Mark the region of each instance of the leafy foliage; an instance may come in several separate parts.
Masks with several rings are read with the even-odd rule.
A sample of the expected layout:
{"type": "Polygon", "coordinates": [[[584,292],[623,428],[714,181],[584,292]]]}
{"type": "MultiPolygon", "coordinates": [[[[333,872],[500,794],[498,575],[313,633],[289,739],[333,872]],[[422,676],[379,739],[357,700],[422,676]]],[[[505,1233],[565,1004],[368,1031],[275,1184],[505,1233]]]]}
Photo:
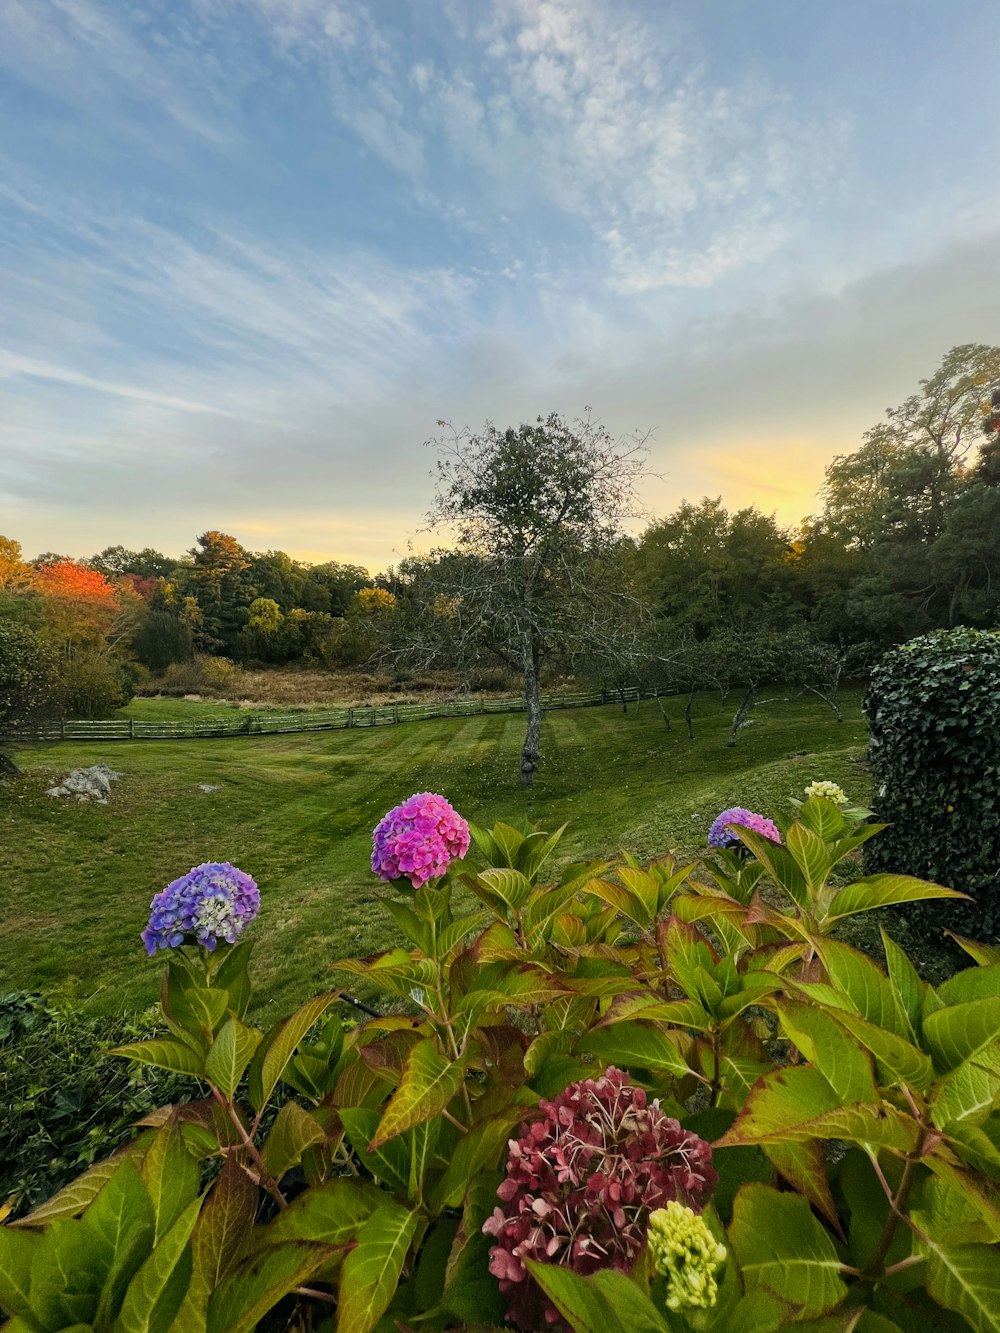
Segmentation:
{"type": "MultiPolygon", "coordinates": [[[[18,1330],[180,1328],[214,1332],[319,1325],[336,1333],[385,1333],[396,1327],[455,1330],[503,1322],[505,1303],[489,1264],[496,1203],[520,1195],[526,1227],[545,1218],[528,1158],[543,1138],[555,1168],[548,1194],[559,1195],[559,1153],[608,1146],[581,1092],[614,1064],[628,1071],[599,1085],[609,1099],[631,1085],[635,1104],[680,1121],[670,1142],[714,1137],[718,1192],[698,1219],[681,1199],[655,1225],[655,1244],[608,1245],[629,1267],[563,1261],[533,1232],[523,1263],[554,1317],[579,1333],[776,1330],[1000,1329],[1000,1005],[995,954],[966,940],[974,965],[934,989],[885,933],[886,970],[835,937],[837,924],[858,911],[955,896],[954,890],[890,872],[842,885],[842,868],[880,827],[816,794],[781,824],[781,843],[738,828],[739,846],[712,851],[700,866],[661,860],[569,864],[545,881],[561,834],[503,824],[470,833],[486,865],[453,864],[445,877],[387,903],[406,945],[336,966],[386,996],[393,1012],[345,1030],[326,992],[264,1032],[251,1024],[250,940],[200,953],[190,944],[174,949],[163,981],[162,1016],[169,1034],[119,1046],[117,1055],[191,1079],[192,1100],[145,1116],[146,1132],[120,1155],[97,1165],[14,1226],[0,1227],[0,1304],[18,1330]]],[[[605,1229],[654,1225],[611,1172],[593,1186],[605,1229]]],[[[651,1148],[627,1098],[616,1104],[615,1141],[639,1169],[651,1148]]],[[[577,1207],[586,1211],[589,1186],[581,1171],[577,1207]]],[[[521,1256],[505,1250],[504,1273],[521,1256]]]]}
{"type": "Polygon", "coordinates": [[[948,879],[976,897],[975,905],[950,904],[944,913],[919,905],[908,912],[929,928],[944,925],[985,938],[1000,933],[1000,887],[996,873],[1000,860],[1000,808],[996,799],[1000,778],[1000,633],[961,628],[917,638],[886,655],[874,670],[865,706],[871,728],[870,757],[874,774],[876,810],[891,827],[868,851],[868,864],[873,868],[893,867],[933,879],[948,879]]]}

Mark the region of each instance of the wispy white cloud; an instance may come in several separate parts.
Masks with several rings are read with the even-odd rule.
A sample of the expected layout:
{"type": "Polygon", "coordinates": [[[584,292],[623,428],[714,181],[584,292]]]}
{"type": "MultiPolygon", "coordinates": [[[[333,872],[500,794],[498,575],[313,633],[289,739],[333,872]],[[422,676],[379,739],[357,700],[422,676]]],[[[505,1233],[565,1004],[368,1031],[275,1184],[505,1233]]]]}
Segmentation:
{"type": "Polygon", "coordinates": [[[501,0],[434,10],[451,21],[435,52],[414,60],[406,34],[377,19],[385,10],[313,0],[252,0],[283,51],[325,67],[334,112],[383,162],[411,180],[421,201],[458,220],[480,224],[485,215],[520,232],[546,229],[573,253],[587,235],[608,283],[623,293],[714,284],[727,274],[766,259],[781,247],[810,196],[837,167],[847,130],[845,121],[816,123],[779,89],[752,80],[728,83],[713,79],[691,34],[660,8],[654,21],[606,0],[501,0]]]}

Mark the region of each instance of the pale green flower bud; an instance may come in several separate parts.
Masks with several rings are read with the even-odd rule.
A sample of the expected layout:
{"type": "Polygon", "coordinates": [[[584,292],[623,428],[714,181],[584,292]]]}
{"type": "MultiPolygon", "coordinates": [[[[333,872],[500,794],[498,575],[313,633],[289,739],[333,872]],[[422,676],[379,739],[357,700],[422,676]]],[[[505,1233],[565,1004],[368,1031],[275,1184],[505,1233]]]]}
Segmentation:
{"type": "Polygon", "coordinates": [[[805,797],[817,796],[823,797],[838,805],[846,805],[849,799],[844,791],[838,784],[825,780],[817,780],[809,784],[805,789],[805,797]]]}
{"type": "Polygon", "coordinates": [[[656,1272],[668,1280],[666,1303],[668,1310],[676,1312],[686,1309],[708,1309],[715,1304],[718,1292],[715,1273],[726,1258],[726,1248],[717,1242],[703,1218],[677,1201],[671,1201],[650,1215],[647,1238],[650,1255],[656,1272]]]}

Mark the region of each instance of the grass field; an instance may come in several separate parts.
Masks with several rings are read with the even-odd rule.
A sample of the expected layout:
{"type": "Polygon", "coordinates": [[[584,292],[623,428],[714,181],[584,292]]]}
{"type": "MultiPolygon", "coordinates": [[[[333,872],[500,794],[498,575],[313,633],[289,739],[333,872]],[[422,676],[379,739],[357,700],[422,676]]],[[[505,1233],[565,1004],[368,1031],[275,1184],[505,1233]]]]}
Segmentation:
{"type": "MultiPolygon", "coordinates": [[[[695,741],[689,741],[674,705],[674,729],[667,733],[651,701],[625,715],[613,706],[547,715],[543,762],[531,791],[517,786],[516,762],[525,723],[520,714],[421,722],[380,729],[242,739],[59,745],[22,752],[17,758],[28,776],[0,790],[0,844],[4,849],[0,907],[0,991],[29,988],[103,1012],[142,1008],[155,1001],[159,966],[146,960],[138,937],[152,894],[197,862],[228,859],[254,875],[262,890],[255,968],[266,1010],[289,1006],[332,983],[327,966],[340,956],[369,953],[397,941],[383,901],[388,890],[369,873],[370,831],[385,810],[415,790],[439,790],[477,824],[523,815],[550,828],[569,821],[564,847],[567,860],[627,848],[643,856],[702,845],[708,824],[721,807],[738,802],[766,811],[780,809],[812,778],[834,779],[860,800],[869,793],[859,692],[845,695],[842,725],[812,696],[763,705],[733,750],[724,746],[729,716],[714,695],[697,701],[695,741]],[[107,806],[85,805],[45,797],[51,776],[103,760],[124,774],[107,806]]],[[[175,716],[184,703],[168,700],[175,716]]]]}

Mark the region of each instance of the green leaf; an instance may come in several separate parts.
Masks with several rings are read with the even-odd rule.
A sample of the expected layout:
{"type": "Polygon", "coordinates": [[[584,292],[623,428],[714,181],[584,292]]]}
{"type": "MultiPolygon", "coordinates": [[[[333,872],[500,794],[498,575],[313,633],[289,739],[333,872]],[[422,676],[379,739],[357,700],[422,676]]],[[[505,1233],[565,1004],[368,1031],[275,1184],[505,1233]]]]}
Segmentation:
{"type": "Polygon", "coordinates": [[[886,957],[889,978],[899,1009],[906,1018],[907,1030],[904,1034],[910,1041],[916,1041],[920,1036],[925,992],[928,988],[926,983],[922,980],[905,952],[881,928],[880,933],[886,957]]]}
{"type": "Polygon", "coordinates": [[[994,1245],[948,1245],[938,1240],[921,1213],[914,1211],[914,1221],[922,1227],[926,1237],[918,1245],[927,1258],[926,1283],[928,1292],[940,1305],[961,1315],[976,1333],[1000,1333],[1000,1253],[994,1245]]]}
{"type": "Polygon", "coordinates": [[[138,1168],[132,1162],[124,1162],[84,1213],[84,1225],[92,1235],[95,1248],[103,1249],[108,1270],[94,1320],[99,1326],[110,1322],[117,1311],[130,1281],[153,1247],[156,1227],[154,1211],[138,1168]]]}
{"type": "Polygon", "coordinates": [[[910,876],[895,874],[875,874],[858,881],[840,890],[833,899],[827,921],[833,921],[861,912],[901,903],[944,898],[963,898],[968,899],[969,895],[910,876]]]}
{"type": "Polygon", "coordinates": [[[492,1173],[475,1181],[466,1194],[461,1221],[445,1267],[443,1305],[449,1313],[471,1325],[489,1321],[499,1324],[504,1321],[506,1301],[488,1267],[488,1253],[493,1241],[482,1233],[482,1224],[495,1208],[497,1176],[492,1173]]]}
{"type": "Polygon", "coordinates": [[[786,845],[790,854],[801,871],[807,886],[813,898],[825,884],[834,863],[834,856],[822,837],[802,823],[793,823],[789,829],[786,838],[786,845]]]}
{"type": "Polygon", "coordinates": [[[950,1005],[927,1016],[923,1025],[923,1037],[939,1069],[949,1072],[1000,1037],[1000,996],[992,999],[974,1000],[963,1003],[950,1005]]]}
{"type": "Polygon", "coordinates": [[[377,1150],[381,1145],[413,1126],[428,1120],[440,1113],[458,1092],[464,1082],[464,1061],[448,1061],[440,1052],[435,1041],[429,1038],[418,1042],[406,1057],[399,1086],[387,1105],[374,1137],[369,1145],[369,1151],[377,1150]]]}
{"type": "Polygon", "coordinates": [[[764,865],[772,879],[801,908],[806,909],[809,905],[809,892],[803,873],[790,853],[785,847],[742,826],[733,826],[731,831],[752,852],[756,859],[764,865]]]}
{"type": "Polygon", "coordinates": [[[247,1067],[263,1037],[260,1031],[246,1026],[234,1015],[223,1025],[206,1056],[204,1065],[205,1075],[227,1098],[232,1099],[247,1067]]]}
{"type": "Polygon", "coordinates": [[[262,1319],[281,1299],[307,1279],[335,1253],[330,1247],[313,1242],[298,1240],[267,1247],[227,1277],[213,1294],[208,1305],[207,1333],[253,1333],[262,1319]]]}
{"type": "Polygon", "coordinates": [[[196,1198],[184,1207],[166,1233],[158,1241],[129,1284],[113,1333],[166,1333],[180,1306],[191,1276],[191,1259],[189,1241],[202,1201],[196,1198]]]}
{"type": "Polygon", "coordinates": [[[378,1207],[386,1201],[386,1195],[373,1184],[356,1178],[336,1177],[317,1187],[308,1190],[297,1198],[271,1222],[262,1238],[269,1244],[298,1239],[316,1241],[334,1247],[346,1246],[354,1240],[360,1228],[378,1207]]]}
{"type": "Polygon", "coordinates": [[[338,1333],[371,1333],[393,1298],[407,1253],[419,1220],[419,1215],[390,1202],[384,1204],[372,1214],[359,1231],[357,1244],[344,1261],[340,1284],[336,1326],[338,1333]]]}
{"type": "Polygon", "coordinates": [[[737,1194],[728,1238],[737,1259],[747,1292],[762,1287],[798,1309],[800,1319],[822,1316],[834,1309],[847,1294],[847,1288],[840,1275],[841,1265],[832,1240],[812,1213],[806,1200],[794,1194],[782,1193],[762,1184],[750,1183],[737,1194]]]}
{"type": "Polygon", "coordinates": [[[148,1041],[128,1044],[109,1050],[108,1054],[130,1059],[153,1067],[162,1068],[172,1072],[200,1077],[203,1073],[203,1062],[200,1056],[189,1046],[179,1040],[165,1039],[153,1039],[148,1041]]]}
{"type": "Polygon", "coordinates": [[[79,1216],[127,1159],[139,1164],[155,1135],[150,1133],[137,1138],[113,1156],[94,1165],[25,1217],[12,1224],[16,1227],[41,1227],[61,1218],[79,1216]]]}
{"type": "Polygon", "coordinates": [[[817,1138],[801,1141],[772,1142],[763,1146],[763,1151],[778,1172],[829,1221],[835,1229],[840,1230],[840,1223],[830,1188],[824,1152],[824,1143],[817,1138]]]}
{"type": "Polygon", "coordinates": [[[177,1118],[172,1118],[155,1136],[142,1163],[142,1176],[154,1213],[156,1242],[168,1231],[197,1194],[200,1181],[200,1171],[197,1163],[184,1145],[177,1118]]]}
{"type": "Polygon", "coordinates": [[[292,1167],[298,1164],[307,1148],[325,1141],[325,1132],[314,1116],[295,1102],[290,1100],[281,1108],[267,1137],[263,1151],[264,1164],[273,1179],[278,1180],[292,1167]]]}
{"type": "Polygon", "coordinates": [[[342,1108],[339,1113],[347,1139],[362,1165],[378,1180],[383,1182],[391,1188],[405,1194],[409,1186],[410,1152],[408,1143],[402,1138],[389,1141],[374,1151],[370,1151],[368,1146],[376,1131],[380,1118],[379,1111],[366,1107],[342,1108]]]}
{"type": "Polygon", "coordinates": [[[284,1070],[299,1044],[315,1023],[338,997],[339,992],[331,991],[319,995],[309,1000],[292,1015],[275,1026],[258,1046],[250,1065],[249,1082],[250,1099],[255,1110],[260,1111],[269,1099],[284,1070]]]}
{"type": "Polygon", "coordinates": [[[33,1248],[30,1278],[30,1295],[33,1317],[44,1328],[54,1330],[78,1323],[90,1323],[96,1311],[100,1292],[107,1271],[105,1254],[95,1252],[91,1236],[81,1221],[64,1219],[53,1223],[45,1234],[41,1244],[33,1248]]]}
{"type": "MultiPolygon", "coordinates": [[[[547,1264],[528,1259],[524,1261],[529,1272],[548,1298],[576,1333],[620,1333],[623,1326],[616,1314],[600,1291],[590,1282],[570,1269],[559,1265],[547,1264]]],[[[660,1328],[668,1328],[664,1323],[660,1328]]]]}
{"type": "Polygon", "coordinates": [[[979,999],[991,999],[1000,995],[1000,965],[983,965],[975,968],[967,968],[956,973],[937,987],[938,996],[947,1006],[979,999]]]}
{"type": "Polygon", "coordinates": [[[29,1298],[31,1269],[33,1257],[42,1244],[42,1236],[29,1232],[21,1231],[5,1226],[0,1226],[0,1308],[10,1314],[31,1317],[31,1306],[29,1298]]]}
{"type": "Polygon", "coordinates": [[[525,1107],[517,1104],[474,1124],[467,1134],[461,1135],[451,1154],[446,1170],[430,1194],[430,1202],[435,1209],[460,1206],[471,1184],[483,1170],[493,1170],[498,1164],[513,1130],[525,1114],[525,1107]]]}
{"type": "Polygon", "coordinates": [[[850,1004],[853,1009],[869,1022],[903,1037],[907,1030],[907,1023],[897,1003],[893,989],[888,978],[870,958],[838,940],[825,938],[817,943],[817,950],[829,976],[831,984],[850,1004]]]}
{"type": "Polygon", "coordinates": [[[774,1005],[785,1033],[811,1065],[820,1070],[843,1104],[878,1101],[878,1092],[873,1075],[870,1058],[846,1032],[836,1019],[818,1006],[802,1004],[793,1000],[777,1000],[774,1005]]]}
{"type": "Polygon", "coordinates": [[[819,1070],[809,1065],[798,1065],[775,1070],[761,1078],[751,1091],[734,1124],[718,1142],[716,1147],[783,1141],[794,1128],[808,1125],[826,1112],[840,1108],[840,1100],[827,1079],[819,1070]]]}
{"type": "Polygon", "coordinates": [[[209,1300],[216,1289],[234,1268],[240,1254],[250,1238],[259,1202],[259,1189],[242,1168],[236,1157],[230,1154],[226,1160],[200,1211],[191,1236],[192,1276],[176,1321],[178,1329],[205,1329],[209,1300]]]}
{"type": "Polygon", "coordinates": [[[983,1060],[969,1059],[938,1082],[932,1109],[932,1119],[936,1127],[944,1130],[963,1121],[976,1126],[986,1121],[1000,1102],[1000,1060],[990,1064],[983,1060]]]}
{"type": "Polygon", "coordinates": [[[479,873],[476,878],[492,893],[499,897],[507,907],[516,912],[522,907],[530,895],[532,886],[526,875],[519,871],[507,868],[492,868],[479,873]]]}
{"type": "Polygon", "coordinates": [[[981,966],[1000,964],[1000,947],[969,939],[950,931],[945,931],[959,946],[981,966]]]}
{"type": "Polygon", "coordinates": [[[825,841],[830,841],[841,836],[845,832],[847,825],[843,815],[838,807],[827,798],[819,796],[810,796],[799,807],[797,819],[816,835],[825,841]]]}
{"type": "Polygon", "coordinates": [[[637,1067],[684,1076],[690,1072],[690,1067],[682,1055],[672,1033],[665,1032],[636,1020],[585,1033],[577,1044],[579,1051],[591,1053],[597,1059],[616,1066],[637,1067]]]}
{"type": "Polygon", "coordinates": [[[930,1058],[909,1041],[855,1014],[845,1011],[836,1011],[837,1020],[874,1055],[884,1073],[893,1076],[887,1080],[903,1082],[922,1091],[928,1089],[934,1079],[934,1069],[930,1058]]]}

